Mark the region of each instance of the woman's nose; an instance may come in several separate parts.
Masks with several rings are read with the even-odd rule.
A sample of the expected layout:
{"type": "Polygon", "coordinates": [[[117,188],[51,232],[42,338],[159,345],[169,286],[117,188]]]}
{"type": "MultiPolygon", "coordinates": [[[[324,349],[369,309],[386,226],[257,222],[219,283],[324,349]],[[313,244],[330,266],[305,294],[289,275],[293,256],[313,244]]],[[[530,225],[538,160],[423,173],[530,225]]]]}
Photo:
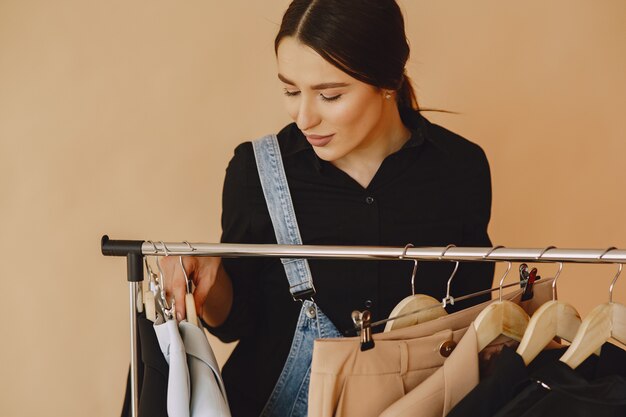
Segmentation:
{"type": "Polygon", "coordinates": [[[316,126],[320,123],[321,119],[313,104],[304,99],[302,99],[299,107],[296,119],[296,123],[299,129],[303,131],[306,131],[316,126]]]}

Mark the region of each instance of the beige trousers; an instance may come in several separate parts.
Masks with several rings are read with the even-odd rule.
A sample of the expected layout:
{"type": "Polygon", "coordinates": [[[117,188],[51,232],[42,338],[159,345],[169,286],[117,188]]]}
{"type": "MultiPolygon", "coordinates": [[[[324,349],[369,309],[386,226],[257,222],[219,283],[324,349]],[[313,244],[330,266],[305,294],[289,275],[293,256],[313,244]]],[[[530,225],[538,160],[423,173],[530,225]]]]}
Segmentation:
{"type": "MultiPolygon", "coordinates": [[[[359,337],[315,340],[314,344],[308,406],[308,417],[358,417],[378,416],[385,409],[434,373],[443,363],[450,352],[444,348],[459,342],[474,318],[491,302],[486,302],[440,318],[405,328],[374,335],[375,348],[360,352],[360,342],[359,337]]],[[[535,283],[534,298],[520,303],[521,291],[517,291],[502,297],[518,303],[530,314],[551,298],[551,280],[542,280],[535,283]]]]}

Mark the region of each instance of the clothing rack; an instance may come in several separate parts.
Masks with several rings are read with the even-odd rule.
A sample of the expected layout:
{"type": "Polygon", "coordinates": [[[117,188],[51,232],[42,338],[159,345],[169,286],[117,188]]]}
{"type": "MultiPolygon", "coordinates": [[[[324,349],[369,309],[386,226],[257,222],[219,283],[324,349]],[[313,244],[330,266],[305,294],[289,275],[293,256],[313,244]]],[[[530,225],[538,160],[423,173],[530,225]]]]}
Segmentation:
{"type": "Polygon", "coordinates": [[[106,235],[101,238],[101,250],[103,255],[127,257],[127,279],[129,283],[131,354],[131,415],[136,417],[138,408],[136,326],[136,309],[140,284],[143,279],[143,256],[208,256],[231,257],[263,257],[327,259],[376,260],[456,261],[569,263],[626,264],[626,251],[613,247],[602,249],[561,249],[551,246],[544,248],[509,248],[498,246],[492,248],[466,247],[456,247],[452,245],[445,247],[412,247],[408,245],[404,247],[348,246],[290,245],[262,244],[220,244],[177,242],[172,243],[132,240],[112,240],[106,235]]]}

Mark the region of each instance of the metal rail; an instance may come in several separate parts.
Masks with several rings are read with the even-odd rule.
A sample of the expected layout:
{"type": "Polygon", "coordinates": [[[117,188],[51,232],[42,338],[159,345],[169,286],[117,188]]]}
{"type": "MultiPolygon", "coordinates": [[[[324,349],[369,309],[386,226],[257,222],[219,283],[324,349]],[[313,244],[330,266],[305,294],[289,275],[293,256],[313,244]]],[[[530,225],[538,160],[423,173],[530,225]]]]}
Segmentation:
{"type": "Polygon", "coordinates": [[[300,245],[201,243],[124,240],[110,240],[108,236],[103,236],[101,242],[102,253],[106,256],[127,256],[128,278],[130,287],[131,379],[131,416],[136,417],[138,408],[137,387],[137,367],[138,363],[136,341],[137,334],[136,317],[137,293],[140,287],[139,282],[143,280],[143,269],[142,260],[144,256],[208,256],[231,257],[264,257],[326,259],[374,260],[463,261],[479,261],[496,262],[500,261],[519,262],[544,262],[621,264],[626,263],[626,250],[611,247],[606,249],[561,249],[551,246],[546,248],[466,247],[456,247],[452,245],[445,247],[387,247],[365,246],[332,246],[300,245]]]}

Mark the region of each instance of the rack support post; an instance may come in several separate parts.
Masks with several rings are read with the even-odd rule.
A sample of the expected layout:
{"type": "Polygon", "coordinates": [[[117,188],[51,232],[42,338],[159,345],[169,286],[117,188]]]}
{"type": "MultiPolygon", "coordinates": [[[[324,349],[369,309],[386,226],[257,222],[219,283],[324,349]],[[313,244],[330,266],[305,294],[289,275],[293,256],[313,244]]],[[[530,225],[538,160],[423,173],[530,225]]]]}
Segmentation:
{"type": "Polygon", "coordinates": [[[143,281],[143,271],[142,256],[136,253],[127,253],[127,267],[129,287],[130,303],[129,307],[130,329],[130,341],[131,387],[131,417],[138,417],[138,363],[137,340],[137,312],[138,293],[141,289],[141,281],[143,281]]]}

